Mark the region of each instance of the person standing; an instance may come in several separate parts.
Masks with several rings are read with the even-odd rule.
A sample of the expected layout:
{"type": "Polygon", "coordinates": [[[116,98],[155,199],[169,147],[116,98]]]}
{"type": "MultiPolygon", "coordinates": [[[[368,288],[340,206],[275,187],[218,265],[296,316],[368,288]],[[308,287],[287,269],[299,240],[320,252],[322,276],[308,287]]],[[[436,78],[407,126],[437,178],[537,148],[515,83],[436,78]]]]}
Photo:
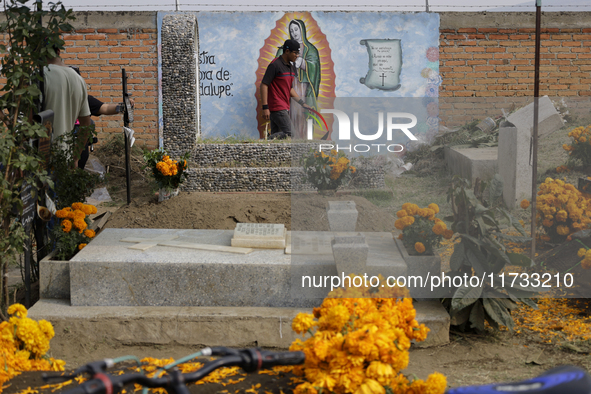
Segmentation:
{"type": "Polygon", "coordinates": [[[298,77],[294,64],[298,58],[300,51],[300,44],[296,41],[292,39],[287,39],[282,47],[283,53],[269,64],[262,80],[260,87],[261,98],[263,111],[263,119],[271,122],[271,139],[282,139],[292,136],[292,124],[290,116],[290,99],[294,98],[300,105],[306,109],[311,109],[297,93],[294,87],[294,80],[298,77]]]}
{"type": "MultiPolygon", "coordinates": [[[[76,71],[66,65],[60,57],[60,49],[54,48],[56,56],[48,60],[48,64],[44,69],[43,76],[44,80],[43,95],[43,106],[46,110],[51,109],[54,113],[52,143],[59,137],[73,130],[77,119],[79,120],[81,126],[91,126],[91,114],[88,102],[86,83],[83,78],[76,73],[76,71]]],[[[84,134],[77,137],[88,141],[91,137],[90,132],[86,129],[84,134]]],[[[82,150],[75,152],[75,156],[79,157],[82,150]]]]}

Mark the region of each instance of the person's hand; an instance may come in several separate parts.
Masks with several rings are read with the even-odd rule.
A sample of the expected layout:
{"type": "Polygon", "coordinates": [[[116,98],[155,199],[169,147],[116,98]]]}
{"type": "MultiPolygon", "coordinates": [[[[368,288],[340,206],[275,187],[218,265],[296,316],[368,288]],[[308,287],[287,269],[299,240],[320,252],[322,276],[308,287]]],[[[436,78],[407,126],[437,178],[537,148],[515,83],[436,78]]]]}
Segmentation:
{"type": "Polygon", "coordinates": [[[305,110],[309,110],[308,111],[313,109],[312,107],[307,104],[304,103],[302,106],[305,110]]]}
{"type": "Polygon", "coordinates": [[[297,68],[301,68],[303,60],[303,58],[299,57],[298,57],[295,62],[295,67],[297,68]]]}
{"type": "Polygon", "coordinates": [[[263,119],[267,121],[270,119],[270,110],[268,109],[264,109],[263,112],[263,119]]]}
{"type": "Polygon", "coordinates": [[[134,108],[135,102],[132,98],[129,98],[129,101],[132,108],[134,108]]]}

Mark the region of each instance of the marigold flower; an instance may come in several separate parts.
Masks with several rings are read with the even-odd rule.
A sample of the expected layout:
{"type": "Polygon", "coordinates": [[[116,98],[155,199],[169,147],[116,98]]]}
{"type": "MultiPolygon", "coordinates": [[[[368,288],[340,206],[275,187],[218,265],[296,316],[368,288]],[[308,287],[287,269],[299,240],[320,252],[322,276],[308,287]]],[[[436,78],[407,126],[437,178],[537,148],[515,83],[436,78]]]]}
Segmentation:
{"type": "Polygon", "coordinates": [[[80,245],[79,243],[78,249],[81,250],[86,246],[88,245],[85,243],[81,243],[80,245]]]}
{"type": "Polygon", "coordinates": [[[526,209],[530,206],[530,202],[526,199],[525,199],[521,201],[520,205],[522,209],[526,209]]]}
{"type": "Polygon", "coordinates": [[[73,210],[81,210],[81,208],[82,208],[84,204],[80,202],[77,202],[73,203],[71,207],[72,207],[73,210]]]}
{"type": "Polygon", "coordinates": [[[84,220],[80,219],[74,219],[73,224],[76,229],[77,229],[81,234],[83,230],[87,228],[87,224],[84,220]]]}
{"type": "Polygon", "coordinates": [[[414,246],[415,250],[420,254],[424,253],[426,249],[425,248],[424,244],[420,242],[416,242],[414,246]]]}
{"type": "Polygon", "coordinates": [[[85,231],[84,229],[84,235],[89,238],[94,238],[96,234],[94,230],[90,229],[86,229],[85,231]]]}
{"type": "Polygon", "coordinates": [[[396,214],[398,218],[402,218],[406,216],[407,216],[407,212],[404,210],[398,210],[396,214]]]}
{"type": "Polygon", "coordinates": [[[63,220],[61,224],[62,228],[62,229],[65,233],[69,233],[71,231],[72,227],[72,223],[70,220],[66,219],[64,220],[63,220]]]}
{"type": "Polygon", "coordinates": [[[312,327],[317,324],[314,320],[314,316],[311,314],[302,313],[298,313],[298,314],[294,319],[292,323],[292,329],[297,333],[303,333],[308,331],[312,327]]]}
{"type": "Polygon", "coordinates": [[[438,222],[432,227],[432,231],[436,234],[438,235],[442,235],[447,228],[445,223],[441,221],[439,222],[438,222]]]}
{"type": "Polygon", "coordinates": [[[63,219],[67,217],[67,211],[61,209],[56,211],[55,216],[59,219],[63,219]]]}
{"type": "Polygon", "coordinates": [[[580,248],[577,254],[579,258],[580,256],[581,258],[585,256],[587,249],[585,248],[580,248]]]}
{"type": "Polygon", "coordinates": [[[425,394],[443,394],[447,387],[447,380],[445,376],[440,373],[436,372],[429,375],[425,383],[426,387],[425,390],[425,394]]]}
{"type": "Polygon", "coordinates": [[[7,312],[10,315],[15,315],[21,318],[23,318],[27,317],[27,310],[25,306],[21,304],[17,303],[13,304],[8,307],[7,312]]]}
{"type": "Polygon", "coordinates": [[[394,224],[395,224],[395,228],[403,231],[406,226],[406,222],[401,218],[402,219],[397,219],[394,224]]]}
{"type": "Polygon", "coordinates": [[[432,203],[428,205],[428,208],[434,211],[435,214],[439,213],[440,210],[439,209],[438,205],[434,203],[432,203]]]}
{"type": "Polygon", "coordinates": [[[450,239],[452,238],[454,234],[453,230],[449,229],[445,229],[443,233],[443,237],[446,239],[450,239]]]}

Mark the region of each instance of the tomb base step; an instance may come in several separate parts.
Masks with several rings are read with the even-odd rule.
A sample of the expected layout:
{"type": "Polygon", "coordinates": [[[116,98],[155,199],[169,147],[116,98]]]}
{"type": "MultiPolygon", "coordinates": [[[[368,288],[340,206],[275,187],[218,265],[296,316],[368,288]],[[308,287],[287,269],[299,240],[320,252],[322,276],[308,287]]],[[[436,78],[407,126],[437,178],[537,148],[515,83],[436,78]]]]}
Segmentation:
{"type": "Polygon", "coordinates": [[[483,180],[491,180],[498,171],[498,147],[476,148],[463,148],[445,147],[444,154],[448,168],[452,175],[459,175],[463,178],[471,180],[473,184],[477,177],[483,180]]]}
{"type": "MultiPolygon", "coordinates": [[[[88,347],[101,343],[113,344],[114,349],[124,345],[155,345],[218,346],[241,347],[257,346],[267,348],[287,349],[298,336],[291,329],[292,320],[300,312],[310,313],[312,309],[298,308],[243,307],[131,307],[71,306],[69,300],[45,299],[37,302],[29,311],[28,316],[35,320],[44,319],[52,323],[57,336],[65,332],[88,347]]],[[[431,347],[449,343],[449,316],[438,300],[415,302],[418,321],[427,325],[431,330],[426,340],[416,345],[422,347],[431,347]]],[[[59,347],[52,346],[52,356],[59,358],[59,347]]]]}

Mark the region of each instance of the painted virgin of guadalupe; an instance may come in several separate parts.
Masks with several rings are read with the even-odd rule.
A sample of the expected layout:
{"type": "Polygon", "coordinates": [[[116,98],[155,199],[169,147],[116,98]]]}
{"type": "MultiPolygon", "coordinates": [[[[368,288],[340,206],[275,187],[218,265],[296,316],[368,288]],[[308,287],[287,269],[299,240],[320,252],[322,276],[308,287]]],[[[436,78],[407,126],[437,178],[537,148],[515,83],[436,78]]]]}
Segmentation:
{"type": "MultiPolygon", "coordinates": [[[[289,30],[290,38],[300,43],[300,55],[296,61],[295,66],[297,70],[298,77],[293,86],[299,96],[303,98],[310,107],[317,109],[317,101],[321,79],[321,70],[319,53],[316,47],[307,40],[305,23],[301,20],[295,19],[289,23],[289,30]]],[[[298,105],[290,107],[290,112],[293,128],[293,138],[303,139],[305,135],[307,116],[304,109],[298,105]]],[[[277,56],[281,55],[283,51],[279,49],[277,56]]]]}

